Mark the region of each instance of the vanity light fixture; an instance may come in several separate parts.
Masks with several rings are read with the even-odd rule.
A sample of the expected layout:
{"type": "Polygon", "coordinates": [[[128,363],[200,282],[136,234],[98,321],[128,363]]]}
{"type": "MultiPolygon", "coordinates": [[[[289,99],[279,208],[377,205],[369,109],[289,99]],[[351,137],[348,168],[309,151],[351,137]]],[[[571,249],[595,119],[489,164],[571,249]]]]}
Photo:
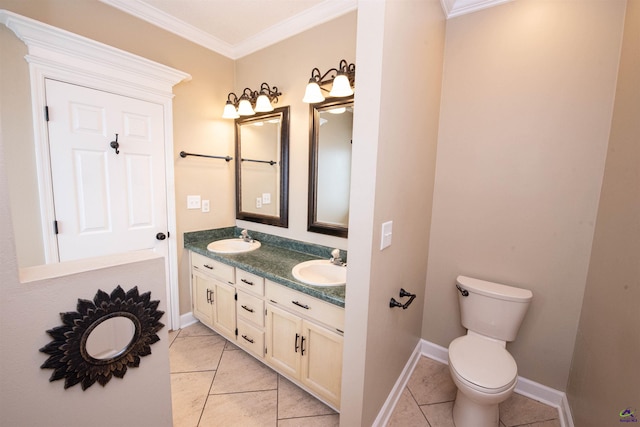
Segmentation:
{"type": "Polygon", "coordinates": [[[274,110],[272,103],[278,103],[278,96],[283,95],[276,86],[271,87],[264,81],[258,90],[254,91],[249,88],[245,88],[239,97],[233,92],[228,94],[228,98],[224,108],[222,118],[235,119],[241,116],[250,116],[256,113],[269,112],[274,110]]]}
{"type": "Polygon", "coordinates": [[[354,94],[352,87],[355,80],[355,64],[351,63],[349,64],[346,60],[342,59],[339,64],[338,68],[329,69],[326,73],[322,74],[318,68],[313,68],[304,96],[303,102],[312,104],[321,102],[325,100],[322,90],[327,91],[322,86],[332,83],[332,87],[329,93],[330,97],[346,97],[354,94]]]}

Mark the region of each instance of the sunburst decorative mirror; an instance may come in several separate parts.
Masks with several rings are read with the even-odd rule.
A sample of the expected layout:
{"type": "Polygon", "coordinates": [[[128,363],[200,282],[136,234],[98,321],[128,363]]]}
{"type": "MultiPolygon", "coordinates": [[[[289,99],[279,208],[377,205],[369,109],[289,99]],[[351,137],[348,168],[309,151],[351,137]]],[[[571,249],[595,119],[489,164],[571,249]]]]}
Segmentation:
{"type": "Polygon", "coordinates": [[[78,298],[77,311],[61,313],[62,325],[46,331],[54,339],[39,350],[50,356],[40,367],[54,370],[49,380],[51,382],[63,379],[65,389],[80,383],[84,391],[96,382],[105,387],[112,377],[123,378],[129,367],[139,367],[140,358],[151,354],[150,346],[159,340],[157,332],[165,326],[159,320],[165,312],[157,310],[160,301],[151,301],[151,292],[139,294],[137,286],[126,292],[118,285],[110,294],[98,289],[93,301],[78,298]]]}

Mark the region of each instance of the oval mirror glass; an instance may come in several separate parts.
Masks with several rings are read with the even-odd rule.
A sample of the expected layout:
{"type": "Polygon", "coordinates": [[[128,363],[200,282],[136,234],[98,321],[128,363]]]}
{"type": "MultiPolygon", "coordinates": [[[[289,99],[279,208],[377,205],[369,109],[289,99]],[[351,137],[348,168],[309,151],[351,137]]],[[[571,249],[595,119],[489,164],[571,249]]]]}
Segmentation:
{"type": "Polygon", "coordinates": [[[115,316],[103,321],[94,328],[90,333],[86,341],[86,351],[88,355],[98,360],[105,360],[113,358],[121,354],[126,351],[132,342],[135,335],[135,325],[132,320],[127,317],[121,316],[115,316]]]}

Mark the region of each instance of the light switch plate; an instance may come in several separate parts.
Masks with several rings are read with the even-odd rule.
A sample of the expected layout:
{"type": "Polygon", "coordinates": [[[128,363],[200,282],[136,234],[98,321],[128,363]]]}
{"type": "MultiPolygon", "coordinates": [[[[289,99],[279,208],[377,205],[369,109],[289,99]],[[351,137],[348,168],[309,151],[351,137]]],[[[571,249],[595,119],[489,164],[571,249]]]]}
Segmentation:
{"type": "Polygon", "coordinates": [[[199,195],[188,195],[187,198],[187,209],[200,209],[201,207],[201,196],[199,195]]]}
{"type": "Polygon", "coordinates": [[[256,200],[256,208],[262,208],[262,199],[261,197],[257,197],[256,200]]]}
{"type": "Polygon", "coordinates": [[[382,224],[382,228],[381,243],[380,250],[382,250],[390,246],[392,242],[392,228],[393,222],[389,221],[382,224]]]}
{"type": "Polygon", "coordinates": [[[265,204],[270,204],[271,202],[271,194],[269,193],[263,193],[262,196],[262,203],[265,204]]]}
{"type": "Polygon", "coordinates": [[[203,213],[206,213],[210,211],[210,201],[208,200],[202,200],[202,207],[201,209],[203,213]]]}

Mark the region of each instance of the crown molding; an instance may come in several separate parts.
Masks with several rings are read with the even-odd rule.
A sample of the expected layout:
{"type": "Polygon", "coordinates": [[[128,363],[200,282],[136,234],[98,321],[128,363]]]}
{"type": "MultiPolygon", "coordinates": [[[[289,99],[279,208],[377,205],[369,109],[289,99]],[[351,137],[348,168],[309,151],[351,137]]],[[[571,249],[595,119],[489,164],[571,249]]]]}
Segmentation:
{"type": "Polygon", "coordinates": [[[26,17],[4,10],[0,10],[0,22],[15,33],[17,37],[27,45],[28,51],[26,58],[29,63],[46,63],[49,68],[63,69],[95,76],[100,75],[103,79],[144,90],[172,97],[172,87],[182,81],[192,79],[189,74],[133,54],[26,17]]]}
{"type": "Polygon", "coordinates": [[[357,0],[327,0],[263,31],[240,43],[233,45],[209,34],[166,13],[140,0],[99,0],[104,3],[175,34],[201,46],[235,60],[325,22],[345,14],[357,8],[357,0]]]}
{"type": "Polygon", "coordinates": [[[502,4],[514,0],[441,0],[441,4],[447,18],[447,19],[481,10],[502,4]]]}

